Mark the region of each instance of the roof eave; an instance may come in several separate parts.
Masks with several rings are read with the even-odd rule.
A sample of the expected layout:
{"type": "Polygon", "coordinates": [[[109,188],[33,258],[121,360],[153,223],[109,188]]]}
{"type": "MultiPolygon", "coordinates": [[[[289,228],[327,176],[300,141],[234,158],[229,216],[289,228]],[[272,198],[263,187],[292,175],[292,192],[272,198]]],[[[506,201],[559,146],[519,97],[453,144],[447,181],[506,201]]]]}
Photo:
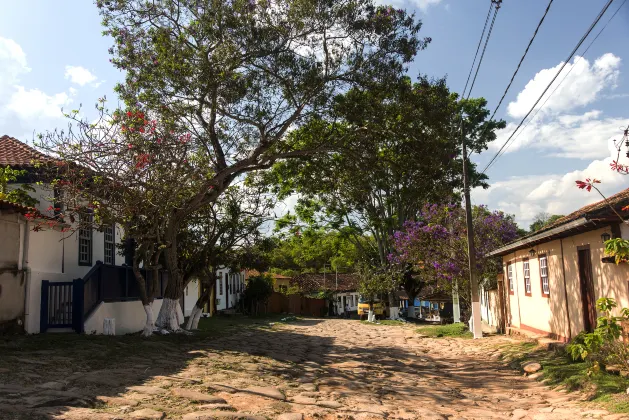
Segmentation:
{"type": "Polygon", "coordinates": [[[514,251],[531,246],[541,242],[547,242],[565,236],[569,236],[567,234],[585,227],[596,227],[596,222],[590,220],[585,217],[580,218],[557,227],[513,242],[497,249],[486,255],[491,256],[502,256],[514,251]]]}

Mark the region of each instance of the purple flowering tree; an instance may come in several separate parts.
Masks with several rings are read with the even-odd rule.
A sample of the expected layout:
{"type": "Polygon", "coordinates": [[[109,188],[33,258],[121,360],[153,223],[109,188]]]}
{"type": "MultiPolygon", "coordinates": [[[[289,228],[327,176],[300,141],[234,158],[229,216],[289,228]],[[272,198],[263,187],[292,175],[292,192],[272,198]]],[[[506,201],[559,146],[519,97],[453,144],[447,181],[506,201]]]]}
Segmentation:
{"type": "MultiPolygon", "coordinates": [[[[402,284],[412,302],[426,284],[433,284],[440,290],[451,293],[453,284],[458,284],[460,298],[463,302],[463,307],[468,307],[470,300],[469,274],[465,214],[463,208],[457,205],[445,205],[429,204],[424,206],[417,220],[405,222],[404,229],[393,234],[393,245],[394,251],[389,257],[391,262],[405,265],[410,268],[402,284]]],[[[473,211],[476,252],[476,268],[479,278],[485,281],[493,281],[501,270],[501,260],[485,256],[492,250],[517,238],[518,234],[518,227],[511,216],[499,211],[489,211],[486,206],[474,206],[473,211]]]]}

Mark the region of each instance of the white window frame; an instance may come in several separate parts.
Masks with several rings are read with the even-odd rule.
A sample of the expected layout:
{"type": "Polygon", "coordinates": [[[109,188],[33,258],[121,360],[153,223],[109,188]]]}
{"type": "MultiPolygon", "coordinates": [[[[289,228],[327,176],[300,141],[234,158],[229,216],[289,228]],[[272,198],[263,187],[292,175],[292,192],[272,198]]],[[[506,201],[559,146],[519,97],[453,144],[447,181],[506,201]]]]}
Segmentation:
{"type": "Polygon", "coordinates": [[[540,276],[542,288],[542,294],[547,297],[550,293],[549,281],[548,270],[548,259],[547,255],[543,254],[539,256],[540,276]]]}
{"type": "Polygon", "coordinates": [[[524,281],[525,289],[525,294],[531,295],[532,293],[532,289],[530,275],[530,263],[528,259],[524,259],[523,262],[524,281]]]}
{"type": "Polygon", "coordinates": [[[115,225],[107,225],[103,227],[104,245],[104,263],[107,264],[115,265],[115,225]],[[107,259],[109,255],[110,259],[107,259]]]}
{"type": "Polygon", "coordinates": [[[507,266],[507,274],[509,290],[510,292],[514,292],[513,269],[514,264],[512,263],[508,263],[507,266]]]}
{"type": "Polygon", "coordinates": [[[87,219],[88,227],[79,226],[78,239],[78,265],[83,266],[92,266],[93,248],[93,232],[91,227],[92,217],[91,215],[87,215],[83,216],[80,216],[80,225],[87,219]]]}

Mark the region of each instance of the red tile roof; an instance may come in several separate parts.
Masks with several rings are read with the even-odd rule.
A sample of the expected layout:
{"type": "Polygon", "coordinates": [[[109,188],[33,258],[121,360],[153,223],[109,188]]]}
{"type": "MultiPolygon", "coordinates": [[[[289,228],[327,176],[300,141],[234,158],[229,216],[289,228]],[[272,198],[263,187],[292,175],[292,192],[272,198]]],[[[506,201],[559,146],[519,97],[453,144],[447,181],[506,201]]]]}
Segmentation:
{"type": "Polygon", "coordinates": [[[302,293],[314,293],[324,289],[342,292],[357,291],[359,286],[359,278],[357,274],[338,274],[338,284],[334,273],[327,273],[324,281],[324,275],[307,273],[298,275],[291,280],[291,285],[297,285],[302,293]]]}
{"type": "MultiPolygon", "coordinates": [[[[293,277],[285,276],[280,274],[272,273],[265,272],[264,274],[270,274],[272,278],[277,279],[290,279],[293,277]]],[[[245,277],[248,278],[254,276],[259,276],[260,274],[261,273],[257,270],[246,270],[245,277]]]]}
{"type": "MultiPolygon", "coordinates": [[[[592,204],[583,207],[559,219],[528,236],[532,236],[554,228],[583,217],[589,220],[606,219],[608,218],[613,219],[618,217],[610,207],[613,207],[621,216],[626,217],[629,213],[626,211],[622,211],[622,208],[629,205],[629,188],[609,197],[605,200],[601,200],[592,204]]],[[[595,192],[590,193],[595,195],[595,192]]],[[[617,220],[620,224],[620,219],[617,220]]]]}
{"type": "Polygon", "coordinates": [[[605,199],[583,207],[561,218],[537,231],[524,236],[512,242],[498,248],[487,254],[490,256],[501,256],[513,251],[530,247],[532,245],[551,241],[563,237],[574,235],[584,231],[598,228],[604,226],[621,223],[620,215],[624,221],[629,219],[629,209],[622,210],[629,205],[629,189],[626,189],[605,199]]]}
{"type": "Polygon", "coordinates": [[[49,161],[51,158],[15,138],[5,135],[0,138],[0,165],[4,166],[8,165],[13,166],[32,166],[34,161],[49,161]]]}
{"type": "Polygon", "coordinates": [[[11,202],[4,200],[0,200],[0,210],[7,210],[13,212],[17,212],[22,214],[31,213],[39,214],[38,210],[34,208],[11,202]]]}

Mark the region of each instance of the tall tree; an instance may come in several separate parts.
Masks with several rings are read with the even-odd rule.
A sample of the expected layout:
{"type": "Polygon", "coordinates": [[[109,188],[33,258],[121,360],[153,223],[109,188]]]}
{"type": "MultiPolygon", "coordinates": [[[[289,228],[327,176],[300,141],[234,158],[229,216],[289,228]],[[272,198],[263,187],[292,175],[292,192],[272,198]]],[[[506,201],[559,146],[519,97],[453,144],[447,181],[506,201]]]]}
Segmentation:
{"type": "Polygon", "coordinates": [[[198,278],[203,292],[195,304],[187,324],[187,329],[196,329],[204,306],[209,302],[211,315],[215,312],[216,271],[221,267],[225,266],[237,269],[250,260],[246,255],[252,248],[261,241],[259,229],[269,218],[270,211],[273,207],[274,201],[265,195],[264,191],[244,186],[238,187],[232,186],[227,190],[222,199],[212,205],[194,214],[190,224],[181,231],[179,241],[180,255],[184,268],[184,285],[194,278],[198,278]]]}
{"type": "Polygon", "coordinates": [[[157,3],[138,0],[97,0],[106,34],[116,41],[111,50],[113,65],[126,72],[125,82],[117,86],[116,91],[130,108],[147,111],[155,119],[169,124],[173,131],[186,133],[198,159],[188,161],[195,167],[194,186],[183,204],[163,209],[164,233],[164,262],[170,274],[157,324],[177,330],[176,305],[183,291],[183,274],[177,251],[177,235],[182,224],[195,212],[213,202],[245,172],[266,168],[283,159],[311,155],[331,146],[331,139],[327,137],[305,147],[286,141],[289,129],[328,115],[332,97],[352,87],[376,78],[386,79],[397,76],[428,41],[417,38],[421,24],[403,11],[387,7],[375,7],[372,0],[259,0],[163,0],[157,3]]]}
{"type": "MultiPolygon", "coordinates": [[[[461,112],[466,115],[464,122],[469,151],[480,152],[495,138],[495,131],[505,126],[504,121],[486,121],[489,114],[484,99],[460,99],[448,89],[445,79],[432,80],[421,76],[414,84],[408,77],[401,77],[395,83],[373,84],[365,88],[356,88],[337,98],[334,113],[335,120],[347,130],[338,130],[338,137],[343,139],[344,148],[334,153],[322,154],[307,161],[301,160],[284,162],[276,166],[274,182],[278,184],[283,195],[297,192],[308,199],[316,198],[319,203],[325,203],[324,215],[339,227],[348,228],[357,235],[368,235],[374,239],[380,265],[385,266],[389,264],[388,256],[392,251],[391,239],[394,232],[401,229],[406,221],[415,219],[425,202],[448,202],[457,200],[462,183],[461,146],[457,133],[461,112]],[[359,126],[362,130],[351,130],[359,126]]],[[[305,127],[294,134],[294,138],[305,144],[320,136],[321,124],[305,127]]],[[[477,186],[485,186],[485,175],[476,174],[471,164],[472,174],[477,186]]],[[[413,295],[413,276],[407,275],[404,282],[409,293],[413,295]]]]}

